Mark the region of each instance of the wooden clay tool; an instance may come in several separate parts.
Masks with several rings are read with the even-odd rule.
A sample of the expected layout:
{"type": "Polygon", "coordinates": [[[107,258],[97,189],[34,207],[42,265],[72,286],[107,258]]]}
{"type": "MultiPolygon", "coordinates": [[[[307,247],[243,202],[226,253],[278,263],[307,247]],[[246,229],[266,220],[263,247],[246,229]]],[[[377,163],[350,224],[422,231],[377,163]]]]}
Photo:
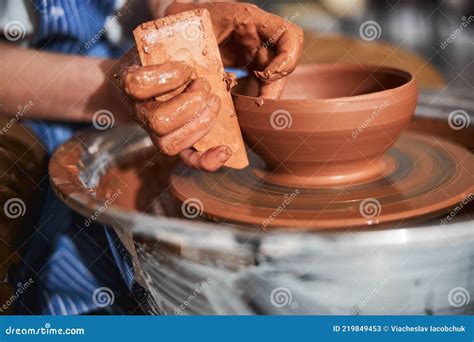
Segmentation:
{"type": "MultiPolygon", "coordinates": [[[[239,169],[248,166],[248,160],[239,125],[230,93],[230,82],[224,71],[209,12],[205,8],[181,13],[141,24],[133,32],[142,65],[145,66],[165,63],[169,61],[182,61],[195,68],[198,77],[207,78],[212,88],[211,92],[220,97],[221,105],[216,124],[210,132],[193,146],[197,151],[204,151],[220,145],[227,145],[234,152],[224,166],[239,169]]],[[[171,97],[184,90],[183,87],[166,96],[171,97]]],[[[164,100],[167,98],[161,98],[157,100],[164,100]]]]}

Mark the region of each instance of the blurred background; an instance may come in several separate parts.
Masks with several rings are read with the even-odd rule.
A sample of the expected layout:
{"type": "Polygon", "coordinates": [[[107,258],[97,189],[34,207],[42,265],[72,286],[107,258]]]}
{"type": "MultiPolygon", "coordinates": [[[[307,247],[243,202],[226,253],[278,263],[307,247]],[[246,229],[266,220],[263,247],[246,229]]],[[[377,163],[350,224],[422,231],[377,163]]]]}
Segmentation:
{"type": "MultiPolygon", "coordinates": [[[[404,68],[412,72],[426,68],[430,71],[420,70],[424,88],[429,86],[430,78],[435,84],[432,88],[439,88],[440,84],[450,87],[474,87],[474,0],[276,0],[244,0],[255,4],[265,10],[281,16],[305,29],[305,49],[302,62],[349,62],[348,57],[353,56],[353,62],[383,64],[404,68]],[[418,55],[419,60],[413,60],[414,55],[404,52],[412,52],[418,55]],[[436,70],[433,75],[431,65],[436,70]],[[348,36],[352,39],[340,39],[348,36]]],[[[120,44],[123,49],[127,49],[132,43],[131,31],[142,22],[152,19],[147,10],[151,6],[158,9],[156,13],[163,14],[164,9],[172,0],[117,0],[117,8],[122,14],[118,21],[118,26],[114,23],[108,27],[107,38],[120,44]]],[[[0,0],[0,12],[8,12],[7,1],[0,0]]],[[[34,29],[30,25],[26,25],[27,35],[34,29]]],[[[209,2],[205,0],[184,0],[182,1],[209,2]]],[[[0,28],[5,25],[0,15],[0,28]]],[[[8,21],[8,15],[3,19],[8,21]]],[[[12,1],[10,7],[15,5],[12,1]]]]}
{"type": "MultiPolygon", "coordinates": [[[[246,0],[268,11],[281,16],[305,29],[305,48],[301,62],[321,63],[352,62],[392,65],[419,74],[417,78],[423,88],[439,88],[443,86],[458,88],[463,87],[474,88],[474,0],[277,0],[246,0]]],[[[152,19],[145,14],[145,0],[128,0],[123,10],[134,15],[124,15],[121,19],[124,33],[129,32],[140,23],[152,19]]],[[[193,0],[197,2],[208,2],[204,0],[193,0]]],[[[150,0],[156,3],[160,0],[150,0]]]]}
{"type": "MultiPolygon", "coordinates": [[[[317,35],[312,37],[314,41],[306,43],[317,45],[317,41],[321,36],[330,35],[345,35],[358,39],[362,38],[366,41],[389,42],[397,49],[415,52],[435,66],[450,86],[473,88],[474,82],[474,0],[309,0],[299,0],[293,1],[281,0],[251,1],[266,10],[288,18],[295,18],[294,22],[308,31],[315,31],[317,35]],[[366,27],[366,35],[364,39],[361,30],[366,27]]],[[[351,52],[350,45],[346,51],[351,52]]]]}

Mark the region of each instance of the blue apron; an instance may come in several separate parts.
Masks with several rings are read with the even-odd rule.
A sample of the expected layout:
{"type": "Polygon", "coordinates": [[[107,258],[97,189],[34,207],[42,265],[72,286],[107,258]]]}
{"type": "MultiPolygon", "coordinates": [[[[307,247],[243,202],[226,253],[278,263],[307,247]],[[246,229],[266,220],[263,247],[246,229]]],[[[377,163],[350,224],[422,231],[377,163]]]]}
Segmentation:
{"type": "MultiPolygon", "coordinates": [[[[72,211],[58,199],[51,189],[47,178],[39,185],[42,189],[43,206],[40,218],[33,227],[24,227],[27,232],[26,241],[21,250],[22,262],[15,270],[11,279],[15,287],[28,282],[32,284],[15,303],[15,314],[41,314],[62,315],[90,313],[98,310],[116,314],[124,313],[123,307],[134,310],[137,306],[131,294],[133,279],[129,261],[118,253],[118,249],[123,249],[114,232],[106,227],[95,224],[86,227],[84,218],[72,211]]],[[[110,44],[104,36],[103,31],[106,18],[114,13],[115,0],[34,0],[32,2],[38,15],[39,21],[32,47],[42,51],[101,57],[120,57],[124,50],[110,44]]],[[[76,131],[89,125],[31,120],[24,120],[23,124],[31,128],[47,149],[49,156],[61,144],[71,138],[76,131]]]]}

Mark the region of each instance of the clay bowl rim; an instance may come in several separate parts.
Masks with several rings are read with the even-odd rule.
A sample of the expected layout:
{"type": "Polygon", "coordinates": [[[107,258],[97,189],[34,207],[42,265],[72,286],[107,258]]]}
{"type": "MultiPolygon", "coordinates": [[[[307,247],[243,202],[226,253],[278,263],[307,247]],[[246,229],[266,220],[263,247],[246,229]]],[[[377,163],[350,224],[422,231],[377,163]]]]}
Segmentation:
{"type": "MultiPolygon", "coordinates": [[[[294,105],[302,102],[306,103],[323,104],[331,104],[334,102],[345,102],[350,103],[355,101],[360,102],[380,99],[386,97],[390,92],[399,91],[405,88],[409,88],[414,84],[416,85],[415,77],[409,72],[404,70],[389,66],[370,64],[340,63],[302,63],[297,66],[295,71],[302,68],[305,69],[317,68],[326,69],[333,69],[334,67],[351,69],[356,68],[361,70],[364,69],[372,69],[375,71],[381,70],[394,75],[406,76],[406,82],[399,86],[391,88],[373,92],[358,95],[354,95],[325,98],[307,98],[303,99],[287,98],[274,99],[270,98],[260,98],[264,100],[263,108],[266,103],[284,105],[294,105]]],[[[234,87],[231,91],[231,95],[237,99],[255,102],[257,100],[261,97],[239,94],[234,87]]],[[[292,74],[291,74],[286,77],[292,78],[292,74]]]]}

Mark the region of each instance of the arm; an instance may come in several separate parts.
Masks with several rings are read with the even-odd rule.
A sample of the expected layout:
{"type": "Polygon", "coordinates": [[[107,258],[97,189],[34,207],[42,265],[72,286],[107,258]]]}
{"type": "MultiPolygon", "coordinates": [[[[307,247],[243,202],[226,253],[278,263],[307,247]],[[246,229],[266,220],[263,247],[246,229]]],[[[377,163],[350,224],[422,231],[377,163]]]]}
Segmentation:
{"type": "Polygon", "coordinates": [[[106,109],[112,112],[117,121],[127,120],[129,106],[123,103],[124,99],[113,81],[116,64],[115,60],[41,52],[30,49],[25,49],[7,44],[0,43],[0,78],[3,82],[0,86],[0,115],[7,115],[16,112],[18,106],[32,101],[34,105],[25,115],[25,117],[38,119],[89,122],[95,112],[102,109],[106,109]]]}

